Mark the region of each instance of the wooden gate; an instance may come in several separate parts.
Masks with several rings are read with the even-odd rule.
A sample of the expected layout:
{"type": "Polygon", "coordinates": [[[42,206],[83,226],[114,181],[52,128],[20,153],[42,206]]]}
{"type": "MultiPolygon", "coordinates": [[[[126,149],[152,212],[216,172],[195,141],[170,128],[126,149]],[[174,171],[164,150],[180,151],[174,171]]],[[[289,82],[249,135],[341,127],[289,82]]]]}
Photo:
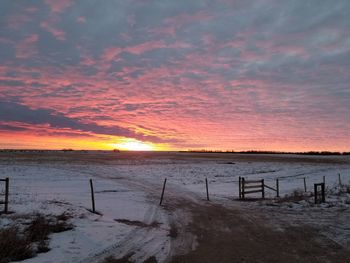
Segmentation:
{"type": "Polygon", "coordinates": [[[4,213],[8,213],[8,204],[9,188],[9,178],[4,178],[6,179],[0,179],[0,182],[5,182],[5,191],[3,195],[5,196],[4,200],[0,200],[0,204],[3,204],[4,205],[4,209],[3,211],[4,213]]]}
{"type": "Polygon", "coordinates": [[[261,193],[262,195],[262,199],[266,198],[265,197],[264,183],[264,179],[258,180],[247,180],[243,177],[239,177],[239,199],[245,199],[247,194],[258,193],[262,192],[261,193]]]}
{"type": "Polygon", "coordinates": [[[321,203],[325,203],[325,183],[315,183],[314,186],[314,190],[315,204],[321,203]],[[321,188],[321,191],[317,190],[320,188],[321,188]],[[320,198],[319,196],[320,194],[320,198]]]}

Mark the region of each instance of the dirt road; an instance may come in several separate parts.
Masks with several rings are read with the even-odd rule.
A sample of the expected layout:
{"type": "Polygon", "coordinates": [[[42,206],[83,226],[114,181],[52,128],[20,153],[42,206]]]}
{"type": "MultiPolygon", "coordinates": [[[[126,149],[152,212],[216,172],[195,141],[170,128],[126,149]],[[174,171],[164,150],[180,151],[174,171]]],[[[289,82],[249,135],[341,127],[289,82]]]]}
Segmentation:
{"type": "MultiPolygon", "coordinates": [[[[207,202],[201,197],[193,193],[177,187],[167,186],[165,201],[161,208],[167,210],[172,227],[173,236],[170,254],[166,262],[176,263],[235,262],[259,262],[263,263],[280,262],[290,263],[299,262],[339,262],[343,263],[350,262],[350,251],[321,235],[315,229],[305,226],[287,226],[283,230],[274,228],[272,223],[266,221],[267,215],[263,215],[258,211],[243,209],[244,203],[232,201],[233,205],[224,205],[217,202],[207,202]],[[184,220],[184,215],[189,216],[191,220],[184,220]]],[[[160,188],[155,185],[150,185],[145,182],[125,180],[128,186],[142,190],[148,194],[149,198],[157,202],[159,197],[160,188]]]]}
{"type": "Polygon", "coordinates": [[[193,222],[189,225],[188,229],[197,237],[198,244],[196,249],[184,255],[176,256],[170,260],[172,263],[189,262],[193,263],[200,262],[269,262],[350,262],[350,252],[331,241],[321,237],[313,230],[304,226],[296,227],[289,227],[282,231],[275,230],[262,222],[258,215],[251,216],[239,210],[228,209],[220,205],[210,204],[208,205],[197,205],[192,207],[193,222]]]}

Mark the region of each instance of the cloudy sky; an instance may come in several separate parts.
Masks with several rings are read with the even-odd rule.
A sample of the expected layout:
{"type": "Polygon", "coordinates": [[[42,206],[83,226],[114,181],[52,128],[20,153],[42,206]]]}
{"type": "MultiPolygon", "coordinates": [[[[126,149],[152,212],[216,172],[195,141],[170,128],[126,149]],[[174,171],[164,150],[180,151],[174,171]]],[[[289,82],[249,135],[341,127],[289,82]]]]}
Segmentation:
{"type": "Polygon", "coordinates": [[[294,151],[315,150],[350,151],[350,1],[346,0],[214,0],[201,1],[177,0],[75,0],[1,0],[0,8],[0,148],[77,148],[100,149],[125,148],[146,146],[165,150],[173,149],[272,150],[294,151]]]}

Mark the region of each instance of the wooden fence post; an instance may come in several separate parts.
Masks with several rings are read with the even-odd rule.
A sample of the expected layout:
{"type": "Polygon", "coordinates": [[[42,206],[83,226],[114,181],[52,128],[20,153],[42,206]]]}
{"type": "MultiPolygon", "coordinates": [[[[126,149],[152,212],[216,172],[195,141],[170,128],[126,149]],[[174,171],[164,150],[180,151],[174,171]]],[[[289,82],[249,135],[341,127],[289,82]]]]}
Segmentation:
{"type": "Polygon", "coordinates": [[[303,178],[304,184],[304,192],[307,192],[306,182],[306,178],[305,177],[303,178]]]}
{"type": "Polygon", "coordinates": [[[93,213],[97,212],[95,210],[95,204],[94,191],[92,179],[90,179],[90,187],[91,191],[92,207],[92,211],[93,213]]]}
{"type": "Polygon", "coordinates": [[[161,205],[163,200],[164,193],[167,180],[167,178],[165,178],[163,185],[163,187],[160,201],[159,205],[161,205]]]}
{"type": "Polygon", "coordinates": [[[241,196],[243,200],[245,197],[245,179],[243,176],[241,179],[241,189],[242,191],[241,196]]]}
{"type": "Polygon", "coordinates": [[[279,180],[277,177],[276,182],[276,197],[279,197],[279,180]]]}
{"type": "Polygon", "coordinates": [[[265,190],[264,179],[261,180],[262,188],[262,199],[266,198],[265,197],[265,190]]]}
{"type": "Polygon", "coordinates": [[[4,211],[6,213],[8,213],[8,208],[9,192],[9,178],[6,178],[5,181],[5,202],[4,206],[5,204],[4,211]]]}
{"type": "Polygon", "coordinates": [[[242,199],[242,195],[241,182],[241,178],[239,175],[239,199],[242,199]]]}
{"type": "Polygon", "coordinates": [[[340,173],[338,173],[339,186],[342,186],[341,177],[340,173]]]}
{"type": "Polygon", "coordinates": [[[314,184],[314,192],[315,204],[319,203],[318,202],[318,195],[317,188],[317,184],[314,184]]]}
{"type": "Polygon", "coordinates": [[[325,183],[323,183],[322,185],[321,183],[321,188],[322,198],[322,202],[325,203],[325,183]]]}
{"type": "Polygon", "coordinates": [[[208,186],[208,182],[207,178],[205,178],[206,184],[206,191],[207,197],[207,201],[209,201],[209,195],[208,186]]]}

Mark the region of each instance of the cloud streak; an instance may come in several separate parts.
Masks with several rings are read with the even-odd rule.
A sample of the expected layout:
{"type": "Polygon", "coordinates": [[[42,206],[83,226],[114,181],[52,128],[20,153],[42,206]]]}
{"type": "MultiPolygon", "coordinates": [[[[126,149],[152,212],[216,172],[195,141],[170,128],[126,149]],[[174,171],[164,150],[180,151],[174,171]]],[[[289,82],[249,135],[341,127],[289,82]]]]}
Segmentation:
{"type": "MultiPolygon", "coordinates": [[[[61,114],[55,113],[51,110],[39,108],[40,109],[31,109],[27,106],[11,102],[0,102],[0,122],[6,122],[4,123],[13,122],[37,125],[48,125],[52,128],[63,129],[68,128],[74,131],[78,131],[96,134],[129,137],[141,140],[156,142],[164,142],[163,140],[155,136],[149,136],[137,133],[125,128],[117,126],[104,126],[91,123],[85,123],[81,120],[77,118],[70,118],[61,114]]],[[[15,126],[5,125],[1,125],[2,131],[7,129],[11,131],[21,130],[23,128],[16,128],[15,126]]]]}

